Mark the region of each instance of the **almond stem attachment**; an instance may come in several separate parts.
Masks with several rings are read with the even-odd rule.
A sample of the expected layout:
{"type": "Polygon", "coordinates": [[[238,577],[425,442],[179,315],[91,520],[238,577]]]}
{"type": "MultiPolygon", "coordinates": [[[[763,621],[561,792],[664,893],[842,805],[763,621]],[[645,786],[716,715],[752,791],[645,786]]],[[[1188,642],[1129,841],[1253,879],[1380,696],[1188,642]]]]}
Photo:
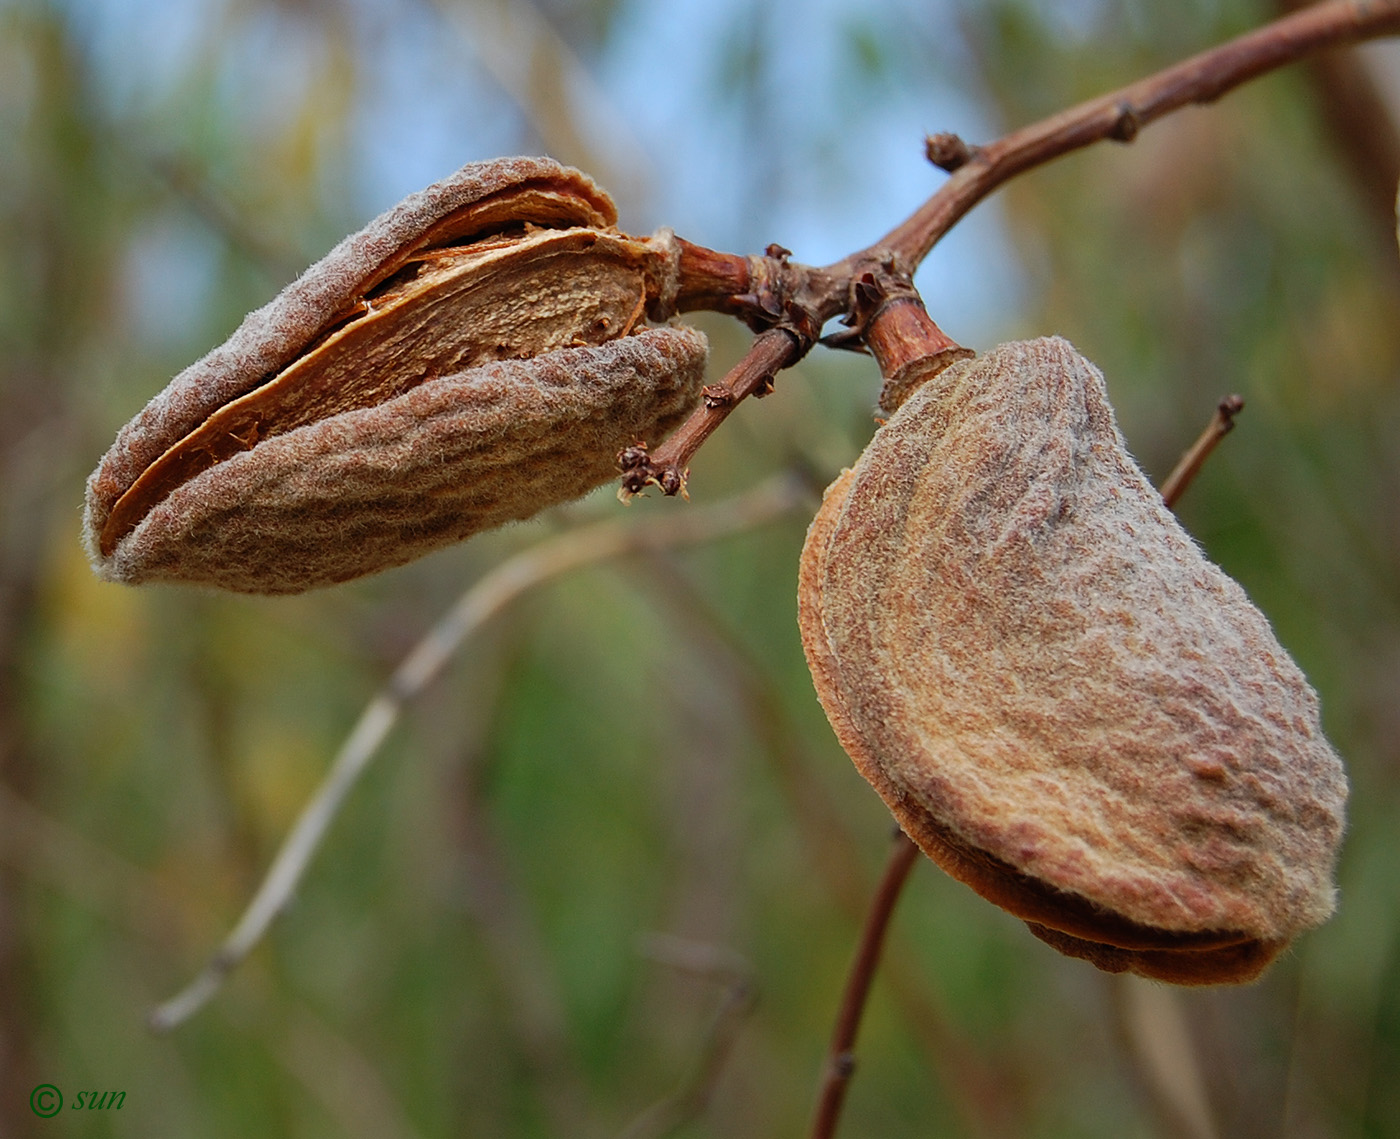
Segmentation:
{"type": "Polygon", "coordinates": [[[728,311],[727,303],[731,298],[748,293],[752,288],[750,259],[746,256],[719,252],[676,237],[675,244],[679,254],[678,269],[679,286],[675,301],[676,312],[701,310],[728,311]]]}
{"type": "Polygon", "coordinates": [[[894,257],[884,264],[861,274],[852,284],[851,313],[846,319],[852,330],[831,339],[841,343],[851,339],[861,340],[875,358],[885,381],[878,403],[882,411],[892,415],[912,392],[957,360],[971,358],[975,353],[957,344],[931,319],[908,273],[902,271],[894,257]]]}

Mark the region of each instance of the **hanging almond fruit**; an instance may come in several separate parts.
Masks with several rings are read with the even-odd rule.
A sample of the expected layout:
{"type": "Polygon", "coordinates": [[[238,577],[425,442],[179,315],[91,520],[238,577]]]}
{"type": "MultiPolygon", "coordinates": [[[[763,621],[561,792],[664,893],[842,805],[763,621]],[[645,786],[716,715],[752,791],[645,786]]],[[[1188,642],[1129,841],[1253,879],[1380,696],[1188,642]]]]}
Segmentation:
{"type": "Polygon", "coordinates": [[[1024,920],[1046,943],[1098,966],[1187,985],[1252,980],[1296,934],[1325,920],[1334,908],[1333,874],[1347,787],[1341,763],[1322,735],[1316,696],[1241,588],[1202,555],[1125,450],[1098,371],[1059,338],[1001,345],[978,360],[954,363],[914,391],[831,488],[808,534],[800,574],[800,627],[819,697],[842,745],[909,835],[943,869],[1024,920]]]}
{"type": "Polygon", "coordinates": [[[584,494],[614,476],[616,453],[637,442],[657,443],[698,400],[707,351],[703,335],[685,327],[648,327],[671,316],[678,288],[678,241],[666,230],[647,240],[618,233],[612,200],[586,176],[544,158],[477,163],[405,201],[344,241],[265,307],[251,314],[227,342],[177,376],[122,432],[89,481],[84,535],[97,572],[119,582],[183,581],[249,592],[284,593],[335,583],[408,561],[430,550],[584,494]]]}

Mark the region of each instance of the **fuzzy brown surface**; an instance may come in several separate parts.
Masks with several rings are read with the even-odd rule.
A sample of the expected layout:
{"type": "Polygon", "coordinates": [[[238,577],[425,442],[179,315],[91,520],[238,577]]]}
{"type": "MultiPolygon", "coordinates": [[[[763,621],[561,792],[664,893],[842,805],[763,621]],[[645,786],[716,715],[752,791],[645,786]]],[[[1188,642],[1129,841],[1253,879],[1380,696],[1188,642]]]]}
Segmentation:
{"type": "Polygon", "coordinates": [[[916,841],[947,870],[1028,921],[1055,947],[1109,967],[1187,983],[1248,979],[1296,932],[1325,920],[1334,905],[1331,880],[1346,791],[1341,765],[1321,734],[1315,696],[1242,590],[1202,556],[1126,453],[1098,373],[1061,339],[1003,345],[977,362],[956,364],[913,395],[876,436],[856,467],[834,485],[807,539],[800,592],[803,636],[819,693],[840,740],[916,841]]]}
{"type": "Polygon", "coordinates": [[[536,216],[551,217],[563,224],[611,225],[617,219],[611,199],[584,174],[545,158],[513,158],[470,164],[446,179],[412,195],[339,244],[265,306],[249,314],[228,340],[176,376],[120,433],[88,482],[85,535],[96,562],[96,540],[113,505],[149,464],[216,410],[268,380],[304,351],[326,327],[335,323],[365,291],[394,271],[413,251],[451,238],[454,215],[476,203],[483,209],[475,224],[488,227],[506,222],[491,215],[490,202],[502,194],[528,198],[536,216]]]}
{"type": "Polygon", "coordinates": [[[1137,925],[1079,896],[1039,881],[967,843],[886,773],[846,710],[837,659],[823,622],[821,582],[825,576],[825,554],[843,509],[854,471],[847,470],[828,488],[822,506],[809,531],[799,574],[799,621],[809,669],[836,736],[860,772],[886,802],[901,827],[939,868],[1024,921],[1035,935],[1064,954],[1089,961],[1100,969],[1115,973],[1128,971],[1177,984],[1241,983],[1255,978],[1286,944],[1223,930],[1186,934],[1137,925]]]}
{"type": "Polygon", "coordinates": [[[221,407],[154,461],[112,507],[98,537],[98,553],[107,557],[156,502],[196,474],[267,439],[342,412],[371,407],[395,397],[430,378],[456,374],[499,359],[526,359],[560,349],[608,342],[639,319],[648,293],[648,269],[665,259],[665,239],[645,240],[576,227],[456,248],[409,269],[409,279],[387,293],[375,292],[370,310],[326,336],[272,380],[221,407]]]}
{"type": "Polygon", "coordinates": [[[706,359],[706,339],[696,330],[680,327],[651,330],[597,347],[561,350],[529,361],[500,362],[428,382],[378,407],[346,412],[273,438],[204,472],[169,494],[98,566],[105,578],[130,583],[169,580],[255,593],[290,593],[340,582],[413,560],[424,553],[586,493],[615,476],[615,454],[638,440],[656,441],[674,428],[697,401],[706,359]]]}

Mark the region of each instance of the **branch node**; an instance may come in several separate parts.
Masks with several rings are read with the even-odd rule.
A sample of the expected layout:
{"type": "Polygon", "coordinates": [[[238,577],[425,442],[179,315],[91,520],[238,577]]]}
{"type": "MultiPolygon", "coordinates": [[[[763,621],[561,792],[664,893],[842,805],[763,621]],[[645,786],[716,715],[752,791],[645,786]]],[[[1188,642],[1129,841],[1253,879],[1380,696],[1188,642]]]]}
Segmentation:
{"type": "Polygon", "coordinates": [[[655,483],[667,497],[673,497],[678,494],[687,500],[689,499],[687,484],[689,470],[682,471],[674,466],[669,466],[662,469],[654,478],[655,483]]]}
{"type": "Polygon", "coordinates": [[[931,320],[908,272],[891,256],[884,256],[868,269],[852,277],[845,319],[848,330],[824,338],[822,343],[832,347],[869,351],[876,359],[885,382],[879,401],[880,409],[891,414],[914,389],[957,360],[971,357],[973,353],[957,344],[931,320]]]}
{"type": "Polygon", "coordinates": [[[647,447],[644,442],[639,441],[631,446],[619,452],[616,460],[618,468],[624,473],[646,467],[649,461],[647,447]]]}
{"type": "Polygon", "coordinates": [[[1235,418],[1244,408],[1245,402],[1239,394],[1232,394],[1223,398],[1218,405],[1221,435],[1235,429],[1235,418]]]}
{"type": "Polygon", "coordinates": [[[925,153],[928,161],[948,173],[952,173],[972,160],[977,155],[977,148],[970,145],[954,132],[940,132],[925,136],[925,153]]]}
{"type": "Polygon", "coordinates": [[[756,332],[779,329],[788,333],[796,342],[799,358],[808,352],[819,336],[822,321],[809,291],[804,290],[806,277],[788,262],[792,253],[780,244],[770,243],[765,249],[765,256],[750,258],[749,291],[729,298],[725,310],[737,316],[756,332]]]}
{"type": "Polygon", "coordinates": [[[735,395],[733,391],[721,384],[708,384],[701,388],[701,397],[706,408],[712,409],[731,406],[735,401],[735,395]]]}
{"type": "Polygon", "coordinates": [[[1116,117],[1114,122],[1108,133],[1108,137],[1113,140],[1124,143],[1132,142],[1144,125],[1140,115],[1130,102],[1124,101],[1119,103],[1115,109],[1116,117]]]}
{"type": "Polygon", "coordinates": [[[655,462],[643,442],[621,451],[617,457],[617,464],[622,474],[618,495],[619,499],[625,503],[641,493],[649,486],[657,486],[668,498],[679,494],[689,500],[686,486],[689,470],[683,470],[675,463],[655,462]]]}

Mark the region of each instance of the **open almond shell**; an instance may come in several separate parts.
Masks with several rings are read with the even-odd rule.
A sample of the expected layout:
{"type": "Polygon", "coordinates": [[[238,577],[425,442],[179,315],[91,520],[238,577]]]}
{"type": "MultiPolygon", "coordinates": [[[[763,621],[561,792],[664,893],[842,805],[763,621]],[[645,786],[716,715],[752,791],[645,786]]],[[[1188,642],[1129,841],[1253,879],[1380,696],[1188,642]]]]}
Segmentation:
{"type": "Polygon", "coordinates": [[[432,549],[584,494],[613,476],[617,452],[638,442],[657,444],[697,402],[707,351],[703,335],[689,328],[648,326],[669,316],[676,290],[677,252],[669,231],[641,239],[616,232],[614,204],[587,176],[546,159],[518,158],[474,164],[407,200],[344,241],[239,327],[226,343],[183,371],[126,426],[89,480],[83,535],[98,574],[121,582],[182,581],[250,592],[285,593],[338,582],[411,560],[432,549]]]}

